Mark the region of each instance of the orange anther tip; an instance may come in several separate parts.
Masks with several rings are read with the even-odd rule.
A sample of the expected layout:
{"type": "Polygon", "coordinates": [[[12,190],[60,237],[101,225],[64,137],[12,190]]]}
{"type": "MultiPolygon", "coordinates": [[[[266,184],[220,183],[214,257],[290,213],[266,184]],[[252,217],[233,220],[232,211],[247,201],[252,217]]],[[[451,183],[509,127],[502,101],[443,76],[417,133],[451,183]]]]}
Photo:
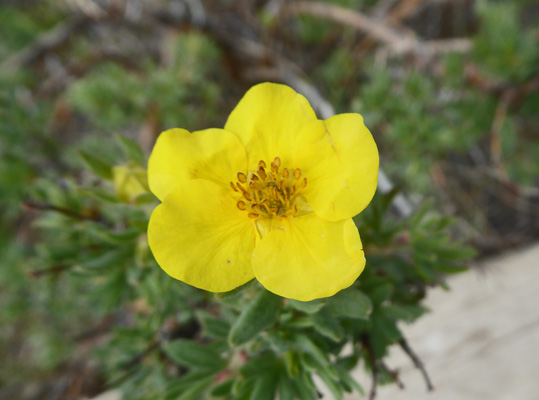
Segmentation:
{"type": "Polygon", "coordinates": [[[244,210],[246,209],[246,205],[245,202],[241,201],[238,201],[237,206],[240,210],[244,210]]]}
{"type": "Polygon", "coordinates": [[[295,178],[298,179],[300,178],[301,174],[301,170],[298,168],[297,167],[294,171],[294,173],[293,173],[295,178]]]}
{"type": "Polygon", "coordinates": [[[247,178],[245,174],[241,172],[238,172],[237,175],[238,180],[242,183],[246,183],[247,182],[247,178]]]}

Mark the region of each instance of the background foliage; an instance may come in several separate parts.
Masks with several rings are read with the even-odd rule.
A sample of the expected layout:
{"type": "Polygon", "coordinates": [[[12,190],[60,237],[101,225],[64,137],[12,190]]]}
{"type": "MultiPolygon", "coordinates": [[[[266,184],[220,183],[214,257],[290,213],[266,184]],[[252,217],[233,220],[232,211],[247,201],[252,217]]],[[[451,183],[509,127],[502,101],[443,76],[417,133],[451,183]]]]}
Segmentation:
{"type": "Polygon", "coordinates": [[[0,356],[4,361],[0,376],[0,399],[76,399],[120,387],[126,399],[274,399],[316,399],[318,389],[312,377],[317,376],[337,399],[351,389],[373,397],[376,383],[399,383],[398,374],[383,362],[389,346],[398,345],[421,367],[398,325],[413,322],[426,311],[420,303],[431,286],[445,285],[444,276],[461,271],[473,254],[472,244],[482,255],[538,237],[539,171],[538,95],[537,8],[531,1],[326,1],[324,14],[313,12],[321,3],[291,2],[164,1],[140,2],[10,1],[0,5],[0,356]],[[144,177],[147,155],[159,132],[170,127],[198,128],[219,127],[248,86],[265,79],[315,89],[340,112],[361,112],[379,145],[382,166],[400,190],[377,194],[369,208],[356,218],[367,256],[367,268],[355,285],[331,298],[305,303],[278,298],[252,282],[230,293],[218,295],[202,292],[171,279],[157,266],[146,243],[146,225],[157,199],[148,193],[144,177]],[[340,20],[343,11],[357,22],[358,13],[409,42],[384,41],[371,28],[340,20]],[[362,389],[349,375],[360,361],[373,376],[373,387],[362,389]],[[406,194],[416,210],[408,216],[391,203],[398,192],[406,194]]]}

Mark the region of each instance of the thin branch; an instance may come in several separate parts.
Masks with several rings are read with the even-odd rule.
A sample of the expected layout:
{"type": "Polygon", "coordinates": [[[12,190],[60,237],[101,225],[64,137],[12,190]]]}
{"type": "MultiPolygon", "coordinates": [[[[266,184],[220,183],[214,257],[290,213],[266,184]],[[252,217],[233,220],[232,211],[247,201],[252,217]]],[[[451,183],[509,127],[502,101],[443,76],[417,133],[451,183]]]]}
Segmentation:
{"type": "Polygon", "coordinates": [[[379,367],[380,365],[379,360],[376,359],[373,348],[368,335],[366,334],[362,334],[360,340],[362,345],[366,352],[367,360],[370,362],[372,370],[372,375],[371,388],[369,392],[368,400],[375,400],[377,392],[377,383],[379,376],[379,367]]]}
{"type": "Polygon", "coordinates": [[[93,214],[89,215],[83,214],[78,213],[72,210],[66,208],[53,205],[48,203],[42,202],[35,202],[30,200],[23,203],[23,207],[28,209],[42,211],[54,211],[71,218],[81,220],[87,220],[97,222],[103,224],[107,224],[99,215],[93,214]]]}
{"type": "MultiPolygon", "coordinates": [[[[285,17],[297,14],[308,14],[322,18],[329,19],[352,27],[364,33],[370,37],[384,44],[393,52],[399,54],[412,52],[427,55],[451,52],[468,52],[473,47],[468,39],[454,39],[430,41],[424,41],[418,38],[413,31],[393,28],[382,21],[373,19],[361,12],[342,7],[319,2],[299,1],[283,7],[281,14],[285,17]]],[[[402,14],[406,15],[420,5],[421,1],[413,0],[407,8],[388,18],[389,22],[397,23],[402,14]]]]}
{"type": "Polygon", "coordinates": [[[412,38],[403,38],[400,33],[379,21],[375,21],[364,14],[360,12],[351,10],[351,9],[319,2],[298,1],[285,6],[282,10],[284,16],[299,14],[308,14],[323,18],[330,19],[352,27],[363,32],[384,43],[391,47],[404,49],[417,46],[416,40],[412,38]]]}
{"type": "Polygon", "coordinates": [[[405,387],[403,383],[400,379],[399,374],[397,370],[390,369],[381,359],[379,362],[380,367],[387,373],[394,382],[401,390],[405,389],[405,387]]]}
{"type": "Polygon", "coordinates": [[[49,275],[53,274],[57,275],[72,267],[72,265],[61,264],[48,268],[34,270],[30,270],[27,274],[28,278],[36,279],[41,277],[45,275],[49,275]]]}
{"type": "Polygon", "coordinates": [[[409,345],[406,339],[404,337],[399,340],[399,345],[412,361],[415,367],[420,370],[422,374],[426,384],[428,391],[433,391],[434,387],[422,361],[415,353],[409,345]]]}

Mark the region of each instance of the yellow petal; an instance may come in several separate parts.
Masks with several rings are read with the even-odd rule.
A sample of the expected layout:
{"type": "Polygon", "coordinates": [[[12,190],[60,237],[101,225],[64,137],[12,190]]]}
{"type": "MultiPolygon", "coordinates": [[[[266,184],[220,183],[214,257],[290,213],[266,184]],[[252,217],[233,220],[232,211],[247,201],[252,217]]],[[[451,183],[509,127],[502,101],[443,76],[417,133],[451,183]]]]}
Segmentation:
{"type": "Polygon", "coordinates": [[[305,143],[312,143],[296,154],[294,162],[304,173],[308,180],[308,184],[303,193],[314,212],[324,219],[335,221],[351,218],[359,213],[369,204],[376,190],[379,162],[379,157],[377,147],[371,134],[364,124],[363,119],[359,114],[340,114],[323,121],[317,121],[303,128],[299,135],[305,143]]]}
{"type": "Polygon", "coordinates": [[[155,145],[149,160],[148,169],[148,178],[150,190],[162,201],[170,191],[192,179],[206,179],[230,189],[229,182],[235,180],[237,172],[246,170],[247,164],[247,159],[244,146],[235,134],[221,129],[210,129],[190,133],[183,129],[172,129],[161,133],[155,145]]]}
{"type": "Polygon", "coordinates": [[[206,180],[190,180],[187,187],[177,188],[168,194],[161,205],[154,210],[151,216],[148,229],[148,241],[156,260],[163,270],[171,276],[196,287],[214,292],[222,292],[231,290],[245,283],[253,278],[251,260],[256,238],[256,230],[252,221],[236,207],[236,203],[226,189],[206,180]]]}
{"type": "Polygon", "coordinates": [[[260,159],[270,163],[276,156],[280,157],[284,166],[288,165],[291,156],[299,150],[297,133],[308,123],[316,120],[316,116],[305,97],[297,93],[288,86],[271,83],[262,83],[251,88],[244,96],[228,118],[225,129],[238,135],[247,148],[249,159],[249,167],[254,168],[260,159]]]}
{"type": "Polygon", "coordinates": [[[275,229],[264,236],[255,249],[253,256],[253,268],[255,276],[265,288],[281,296],[303,301],[309,301],[317,298],[328,297],[349,286],[356,280],[364,268],[365,262],[361,241],[356,227],[351,219],[335,222],[325,221],[314,214],[310,214],[288,221],[284,219],[281,229],[275,229]]]}

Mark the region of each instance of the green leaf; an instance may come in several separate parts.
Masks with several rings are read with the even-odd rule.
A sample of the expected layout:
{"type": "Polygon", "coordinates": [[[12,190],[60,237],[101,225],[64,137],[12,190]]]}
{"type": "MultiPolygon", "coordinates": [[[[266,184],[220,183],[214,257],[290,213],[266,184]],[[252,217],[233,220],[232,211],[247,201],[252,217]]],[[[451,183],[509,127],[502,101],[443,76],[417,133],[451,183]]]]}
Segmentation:
{"type": "Polygon", "coordinates": [[[232,327],[229,334],[229,342],[233,345],[237,346],[245,343],[257,336],[262,331],[273,326],[277,320],[280,307],[283,299],[264,289],[246,306],[241,314],[232,327]]]}
{"type": "Polygon", "coordinates": [[[115,267],[122,263],[129,258],[132,254],[129,248],[122,247],[109,251],[97,256],[93,256],[89,257],[88,261],[85,261],[80,264],[82,267],[90,269],[97,269],[115,267]]]}
{"type": "Polygon", "coordinates": [[[112,180],[112,166],[107,162],[102,159],[91,154],[83,150],[80,150],[79,153],[82,159],[91,171],[97,176],[107,180],[112,180]]]}
{"type": "Polygon", "coordinates": [[[373,304],[379,304],[390,298],[393,292],[393,286],[390,282],[386,282],[381,284],[371,288],[371,289],[368,293],[369,297],[373,304]]]}
{"type": "Polygon", "coordinates": [[[349,288],[338,293],[332,297],[328,298],[327,307],[332,314],[338,317],[343,317],[357,319],[365,319],[372,311],[372,304],[370,299],[356,288],[349,288]]]}
{"type": "Polygon", "coordinates": [[[265,370],[263,369],[258,371],[259,378],[256,382],[253,390],[250,397],[250,400],[274,400],[276,381],[276,373],[275,369],[271,371],[265,370]]]}
{"type": "Polygon", "coordinates": [[[309,314],[315,313],[319,311],[326,303],[325,299],[318,299],[306,302],[290,299],[289,303],[291,307],[299,311],[309,314]]]}
{"type": "Polygon", "coordinates": [[[261,371],[265,371],[270,372],[275,370],[277,364],[277,360],[273,352],[267,352],[260,355],[253,357],[240,368],[242,375],[246,378],[256,377],[261,374],[261,371]]]}
{"type": "Polygon", "coordinates": [[[359,384],[350,374],[347,370],[341,367],[337,366],[336,365],[336,370],[339,375],[340,379],[347,384],[358,393],[363,396],[364,396],[364,390],[359,384]]]}
{"type": "Polygon", "coordinates": [[[339,341],[343,338],[344,332],[343,328],[338,320],[328,308],[323,308],[317,313],[312,315],[312,319],[314,327],[318,332],[325,336],[334,341],[339,341]]]}
{"type": "Polygon", "coordinates": [[[287,375],[286,370],[281,369],[279,376],[278,389],[279,400],[295,400],[294,393],[294,389],[290,379],[287,375]]]}
{"type": "Polygon", "coordinates": [[[208,313],[203,311],[198,311],[197,315],[202,325],[203,329],[204,336],[215,339],[227,339],[230,328],[230,324],[221,318],[216,317],[208,313]]]}
{"type": "Polygon", "coordinates": [[[232,388],[235,382],[234,379],[229,379],[215,386],[211,392],[211,396],[222,397],[227,396],[231,394],[232,390],[232,388]]]}
{"type": "Polygon", "coordinates": [[[225,362],[221,358],[219,353],[207,347],[201,345],[191,340],[182,339],[178,339],[167,343],[163,346],[163,349],[167,355],[177,363],[186,367],[210,370],[218,370],[222,368],[225,362]]]}
{"type": "Polygon", "coordinates": [[[120,146],[125,155],[129,160],[134,161],[142,165],[146,164],[146,158],[144,153],[138,143],[132,139],[122,135],[115,134],[115,139],[120,146]]]}

